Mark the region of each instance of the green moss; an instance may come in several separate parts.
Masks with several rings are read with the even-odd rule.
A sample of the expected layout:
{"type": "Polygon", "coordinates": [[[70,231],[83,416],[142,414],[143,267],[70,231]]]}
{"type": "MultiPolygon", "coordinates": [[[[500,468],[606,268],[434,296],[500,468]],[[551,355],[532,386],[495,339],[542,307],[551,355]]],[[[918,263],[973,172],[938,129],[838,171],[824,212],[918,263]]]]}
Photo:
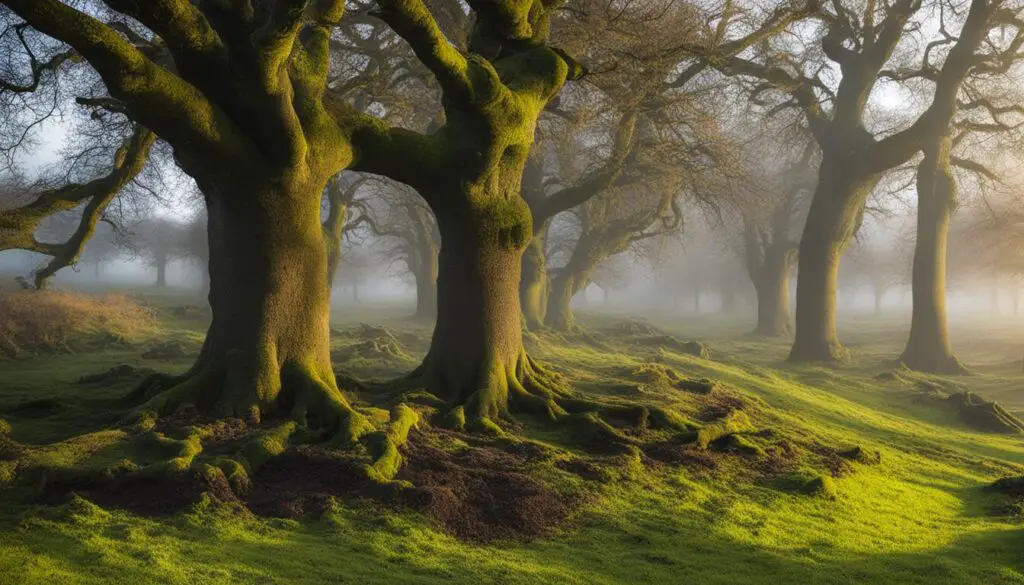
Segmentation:
{"type": "Polygon", "coordinates": [[[297,424],[293,421],[288,421],[262,433],[257,437],[246,444],[242,451],[250,473],[255,472],[269,459],[284,452],[288,445],[289,440],[297,429],[297,424]]]}
{"type": "Polygon", "coordinates": [[[466,425],[466,419],[464,407],[460,405],[449,410],[444,416],[440,422],[441,427],[457,430],[463,430],[466,425]]]}
{"type": "MultiPolygon", "coordinates": [[[[284,521],[237,513],[208,500],[186,513],[168,517],[148,517],[76,503],[77,509],[22,505],[0,485],[0,582],[91,584],[97,583],[208,584],[234,582],[327,583],[343,577],[358,583],[390,582],[399,585],[443,582],[464,585],[492,582],[525,585],[573,583],[674,585],[684,578],[699,583],[767,585],[802,583],[875,585],[1004,584],[1020,583],[1020,519],[989,514],[995,495],[984,495],[979,488],[1003,476],[1017,477],[1024,462],[1024,446],[1018,436],[973,432],[947,410],[915,402],[910,392],[875,381],[879,363],[900,353],[906,331],[884,320],[862,319],[846,323],[844,337],[857,351],[853,365],[824,376],[816,368],[784,364],[788,343],[748,338],[749,319],[689,314],[659,318],[658,324],[684,338],[713,339],[721,361],[709,362],[672,354],[665,363],[686,375],[717,380],[748,401],[759,400],[756,421],[790,440],[885,451],[881,465],[858,465],[842,479],[838,499],[787,495],[749,478],[749,462],[729,454],[713,454],[722,464],[708,473],[666,465],[638,467],[635,481],[623,481],[628,455],[597,457],[572,440],[571,430],[523,419],[514,433],[565,451],[559,457],[592,460],[597,480],[576,480],[586,487],[584,509],[556,535],[527,543],[512,540],[489,546],[456,541],[417,512],[360,503],[330,503],[321,519],[284,521]]],[[[91,433],[118,420],[99,399],[115,399],[124,389],[97,387],[86,397],[74,383],[78,376],[137,359],[139,349],[123,348],[0,364],[0,406],[49,397],[66,405],[65,411],[36,419],[11,416],[12,436],[25,444],[59,442],[73,434],[91,433]]],[[[601,349],[538,335],[534,354],[567,374],[580,394],[622,400],[608,388],[606,372],[631,369],[648,360],[627,338],[601,349]]],[[[1024,405],[1017,389],[1024,382],[1019,363],[993,362],[1021,333],[1013,323],[975,323],[971,329],[954,329],[954,338],[972,339],[962,357],[981,371],[970,385],[1017,415],[1024,405]]],[[[694,418],[708,397],[678,392],[628,398],[694,418]]],[[[360,321],[402,316],[407,309],[362,308],[363,313],[342,315],[360,321]]],[[[82,463],[107,456],[99,446],[61,460],[82,463]]],[[[594,332],[608,324],[607,318],[583,311],[579,319],[594,332]]],[[[808,467],[801,476],[804,483],[826,471],[808,467]]],[[[123,459],[114,440],[107,467],[123,459]]],[[[473,437],[458,447],[467,450],[487,438],[473,437]]],[[[769,439],[739,433],[759,444],[769,439]]]]}
{"type": "Polygon", "coordinates": [[[782,490],[830,500],[835,500],[838,494],[835,482],[832,477],[811,471],[801,471],[781,476],[775,480],[775,485],[782,490]]]}
{"type": "Polygon", "coordinates": [[[746,455],[757,457],[764,457],[766,454],[763,448],[755,443],[749,438],[740,434],[734,433],[727,436],[725,444],[722,446],[727,450],[734,451],[746,455]]]}
{"type": "Polygon", "coordinates": [[[733,411],[721,420],[706,424],[697,431],[695,439],[696,444],[701,448],[706,449],[714,442],[735,433],[749,432],[755,430],[748,416],[743,411],[733,411]]]}

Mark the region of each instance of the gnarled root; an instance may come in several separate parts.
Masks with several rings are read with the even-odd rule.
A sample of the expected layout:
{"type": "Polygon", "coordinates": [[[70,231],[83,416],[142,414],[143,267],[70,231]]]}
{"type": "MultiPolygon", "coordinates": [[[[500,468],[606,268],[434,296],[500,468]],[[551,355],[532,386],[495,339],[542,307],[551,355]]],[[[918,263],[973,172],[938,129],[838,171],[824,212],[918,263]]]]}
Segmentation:
{"type": "MultiPolygon", "coordinates": [[[[575,428],[577,437],[585,442],[607,446],[635,446],[641,444],[641,440],[621,430],[620,426],[638,430],[655,429],[676,432],[690,432],[694,427],[682,417],[664,408],[632,404],[612,404],[581,398],[573,394],[561,376],[542,367],[523,350],[512,367],[505,367],[493,360],[482,367],[478,387],[472,392],[446,392],[448,397],[465,396],[464,400],[448,399],[447,404],[455,403],[440,418],[440,425],[453,429],[483,432],[500,436],[505,433],[500,423],[513,421],[513,412],[530,413],[553,423],[568,424],[575,428]]],[[[430,368],[420,366],[403,385],[441,392],[447,389],[440,384],[446,377],[435,372],[429,375],[430,368]]]]}
{"type": "Polygon", "coordinates": [[[283,453],[295,440],[325,442],[330,446],[364,453],[369,461],[361,467],[370,481],[391,482],[401,468],[402,458],[398,448],[406,442],[410,431],[419,421],[419,413],[403,403],[395,407],[388,422],[379,431],[369,418],[352,407],[335,384],[333,377],[320,375],[315,368],[288,363],[270,384],[253,384],[254,377],[245,375],[229,359],[207,364],[183,376],[151,375],[122,399],[135,406],[134,421],[136,430],[156,436],[158,442],[176,442],[153,431],[160,417],[168,415],[187,405],[194,407],[199,413],[217,418],[241,418],[251,426],[260,425],[265,417],[276,416],[282,421],[258,431],[235,454],[212,457],[202,456],[204,437],[191,430],[187,438],[188,448],[169,455],[170,459],[146,467],[142,471],[150,475],[194,469],[206,474],[221,472],[234,492],[240,497],[249,491],[252,476],[270,459],[283,453]]]}

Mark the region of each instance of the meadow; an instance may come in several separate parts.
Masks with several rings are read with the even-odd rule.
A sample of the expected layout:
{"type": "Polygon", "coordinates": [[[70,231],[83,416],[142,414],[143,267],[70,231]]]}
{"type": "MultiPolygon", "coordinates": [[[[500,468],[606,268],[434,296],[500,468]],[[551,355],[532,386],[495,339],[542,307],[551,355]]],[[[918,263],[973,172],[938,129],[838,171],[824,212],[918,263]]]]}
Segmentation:
{"type": "MultiPolygon", "coordinates": [[[[141,328],[128,339],[90,330],[55,349],[0,359],[0,418],[6,421],[6,440],[23,454],[0,456],[0,583],[448,583],[554,584],[797,583],[988,584],[1024,582],[1024,541],[1019,502],[988,487],[997,479],[1024,475],[1024,435],[973,426],[945,397],[965,390],[998,402],[1011,414],[1024,415],[1024,321],[978,317],[953,324],[953,343],[974,375],[951,378],[914,374],[893,366],[908,326],[893,315],[848,317],[839,332],[852,351],[852,362],[837,368],[786,364],[787,341],[751,338],[749,317],[682,313],[639,315],[582,310],[581,328],[572,334],[529,333],[526,345],[533,355],[569,381],[575,393],[611,402],[657,405],[708,428],[733,425],[696,447],[652,439],[639,449],[610,452],[528,416],[518,417],[515,433],[500,438],[432,429],[422,423],[404,447],[412,483],[431,481],[433,468],[457,471],[486,498],[448,486],[455,510],[331,484],[282,483],[289,468],[269,465],[254,478],[254,493],[291,489],[304,506],[273,496],[241,503],[220,501],[215,494],[145,493],[45,489],[57,474],[20,482],[18,472],[29,458],[52,471],[143,463],[152,454],[119,444],[127,412],[116,401],[132,387],[137,371],[82,384],[82,378],[125,364],[169,373],[186,370],[198,352],[209,314],[198,297],[136,290],[131,296],[152,314],[153,328],[141,328]],[[683,342],[702,342],[704,356],[683,342]],[[501,506],[523,508],[502,516],[501,506]]],[[[334,310],[332,352],[340,383],[361,407],[373,409],[384,382],[415,367],[429,343],[429,327],[407,319],[408,307],[367,305],[334,310]]]]}

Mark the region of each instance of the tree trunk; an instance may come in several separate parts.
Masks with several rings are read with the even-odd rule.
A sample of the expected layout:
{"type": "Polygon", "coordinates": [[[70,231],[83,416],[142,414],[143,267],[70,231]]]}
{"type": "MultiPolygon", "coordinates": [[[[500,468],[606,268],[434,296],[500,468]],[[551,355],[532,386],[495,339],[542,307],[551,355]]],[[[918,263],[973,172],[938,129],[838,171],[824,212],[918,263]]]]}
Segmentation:
{"type": "Polygon", "coordinates": [[[94,264],[94,279],[96,280],[100,280],[101,278],[102,267],[102,263],[98,261],[94,264]]]}
{"type": "Polygon", "coordinates": [[[352,287],[352,300],[356,303],[360,303],[359,290],[359,284],[357,280],[353,280],[352,287]]]}
{"type": "Polygon", "coordinates": [[[819,174],[819,179],[799,246],[795,337],[789,358],[793,362],[823,361],[833,362],[846,360],[847,352],[839,342],[836,332],[836,307],[837,281],[840,256],[857,229],[864,202],[877,180],[875,176],[864,176],[855,169],[846,169],[846,160],[838,156],[839,160],[823,161],[819,174]]]}
{"type": "Polygon", "coordinates": [[[559,331],[570,331],[575,323],[574,313],[572,307],[572,300],[579,288],[579,282],[583,278],[566,269],[552,280],[546,320],[546,325],[559,331]]]}
{"type": "Polygon", "coordinates": [[[416,285],[416,310],[414,315],[415,319],[430,320],[436,319],[437,314],[437,291],[438,265],[436,256],[422,260],[414,274],[416,285]]]}
{"type": "Polygon", "coordinates": [[[523,345],[519,290],[523,251],[530,233],[529,209],[521,199],[512,199],[499,202],[486,201],[484,205],[470,201],[437,210],[437,219],[441,235],[437,295],[437,319],[429,352],[413,376],[453,406],[450,424],[462,427],[468,421],[471,426],[493,428],[494,421],[508,415],[511,390],[521,390],[524,374],[529,366],[523,345]]]}
{"type": "Polygon", "coordinates": [[[337,273],[341,260],[341,240],[336,240],[326,239],[325,244],[327,252],[327,281],[328,287],[333,288],[337,273]]]}
{"type": "Polygon", "coordinates": [[[523,256],[522,269],[522,276],[519,287],[520,291],[521,307],[527,328],[534,330],[542,328],[546,318],[548,299],[550,292],[551,282],[546,267],[545,242],[545,233],[542,231],[534,235],[523,256]]]}
{"type": "Polygon", "coordinates": [[[693,290],[693,312],[699,314],[701,311],[701,293],[699,285],[694,285],[693,290]]]}
{"type": "Polygon", "coordinates": [[[166,287],[167,283],[166,277],[167,257],[160,255],[155,258],[155,263],[157,271],[155,286],[158,287],[166,287]]]}
{"type": "Polygon", "coordinates": [[[948,162],[948,149],[941,149],[937,152],[927,152],[919,166],[917,179],[918,203],[916,240],[912,271],[912,324],[907,344],[900,360],[909,369],[933,373],[963,374],[966,370],[953,353],[948,334],[946,304],[946,268],[948,229],[955,202],[955,182],[948,162]]]}
{"type": "Polygon", "coordinates": [[[790,252],[786,252],[773,254],[771,248],[767,251],[764,264],[755,283],[755,290],[757,297],[757,323],[754,333],[759,335],[777,337],[789,335],[791,331],[791,321],[789,297],[789,280],[790,252]]]}
{"type": "Polygon", "coordinates": [[[881,314],[882,310],[882,301],[884,296],[885,290],[880,286],[877,285],[873,286],[875,307],[875,315],[881,314]]]}
{"type": "Polygon", "coordinates": [[[326,249],[319,222],[319,186],[285,191],[246,189],[243,194],[207,200],[209,216],[210,280],[209,302],[214,314],[198,360],[182,382],[170,389],[140,387],[136,392],[152,398],[150,406],[159,412],[172,412],[179,404],[192,403],[201,412],[217,416],[236,416],[256,423],[264,416],[287,416],[303,424],[330,429],[352,440],[367,430],[369,423],[351,409],[336,385],[329,354],[329,296],[326,249]]]}

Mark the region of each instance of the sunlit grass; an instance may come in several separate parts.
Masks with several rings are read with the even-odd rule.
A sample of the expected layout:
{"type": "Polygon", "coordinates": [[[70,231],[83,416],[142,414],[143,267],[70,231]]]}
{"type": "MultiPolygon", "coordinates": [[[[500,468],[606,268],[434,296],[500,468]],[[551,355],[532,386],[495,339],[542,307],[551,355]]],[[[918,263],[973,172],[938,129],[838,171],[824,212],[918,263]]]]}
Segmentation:
{"type": "MultiPolygon", "coordinates": [[[[967,584],[1024,583],[1024,530],[1015,520],[991,515],[992,497],[981,488],[999,476],[1024,471],[1024,438],[975,433],[941,410],[913,401],[914,384],[876,379],[901,348],[903,329],[869,317],[847,330],[855,359],[850,366],[831,368],[785,365],[786,343],[748,339],[742,319],[727,321],[724,335],[709,317],[688,324],[685,315],[656,321],[682,339],[711,339],[714,361],[667,353],[661,358],[686,375],[711,377],[760,405],[758,424],[841,448],[856,445],[882,452],[882,464],[862,467],[836,480],[836,500],[785,493],[769,485],[740,479],[728,469],[702,474],[671,467],[651,467],[637,479],[612,484],[557,536],[529,543],[465,544],[437,531],[426,518],[413,512],[382,512],[371,504],[340,505],[320,519],[301,522],[256,518],[208,506],[167,518],[145,518],[118,511],[105,511],[80,499],[59,508],[0,507],[0,583],[416,583],[603,584],[666,583],[759,584],[818,583],[967,584]]],[[[0,362],[0,408],[29,399],[56,398],[69,404],[66,411],[40,420],[13,420],[16,434],[28,443],[100,429],[104,421],[82,418],[101,411],[73,383],[79,376],[125,362],[172,371],[188,365],[141,359],[144,347],[126,346],[92,353],[0,362]]],[[[1011,323],[956,330],[962,357],[979,375],[951,381],[1018,409],[1024,408],[1024,374],[1008,358],[1024,338],[1011,323]]],[[[578,382],[579,391],[598,391],[604,375],[646,362],[651,355],[620,346],[610,350],[560,344],[556,337],[543,335],[533,344],[535,355],[578,382]]],[[[360,376],[396,376],[407,364],[366,362],[360,376]]],[[[609,317],[585,316],[582,322],[597,332],[609,317]]],[[[89,390],[98,398],[115,397],[123,388],[89,390]]],[[[398,313],[385,319],[394,330],[408,327],[398,313]]],[[[194,326],[168,320],[168,331],[195,330],[194,326]]],[[[335,327],[374,319],[350,314],[335,327]]],[[[554,434],[537,433],[539,439],[558,440],[554,434]]],[[[334,347],[350,343],[341,336],[334,347]]],[[[408,353],[420,358],[421,347],[408,353]]]]}

